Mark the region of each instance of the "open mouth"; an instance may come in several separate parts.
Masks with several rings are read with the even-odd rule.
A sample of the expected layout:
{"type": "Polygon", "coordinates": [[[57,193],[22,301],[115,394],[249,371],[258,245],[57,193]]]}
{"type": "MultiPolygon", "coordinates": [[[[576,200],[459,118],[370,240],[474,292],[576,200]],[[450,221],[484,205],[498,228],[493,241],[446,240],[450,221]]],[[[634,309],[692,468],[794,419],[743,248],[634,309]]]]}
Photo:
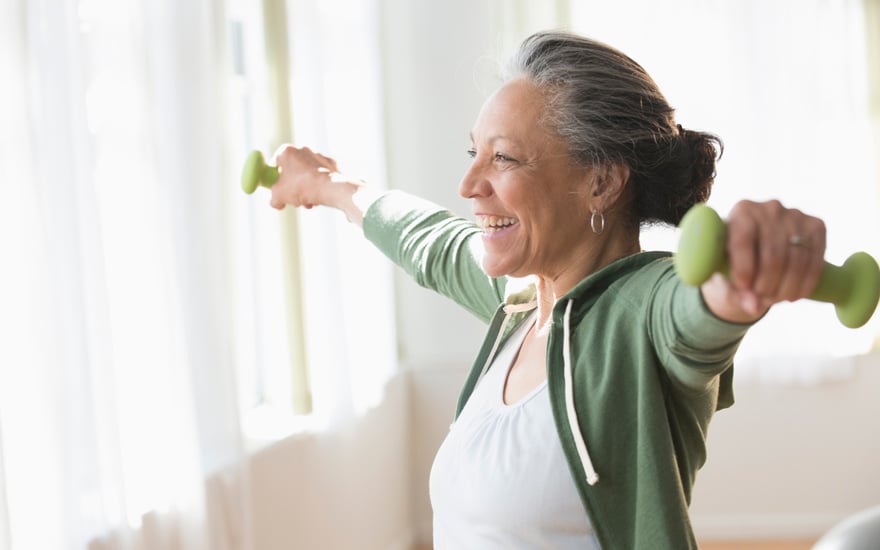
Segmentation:
{"type": "Polygon", "coordinates": [[[516,218],[499,216],[487,216],[481,215],[477,217],[477,224],[484,232],[490,234],[510,227],[519,223],[516,218]]]}

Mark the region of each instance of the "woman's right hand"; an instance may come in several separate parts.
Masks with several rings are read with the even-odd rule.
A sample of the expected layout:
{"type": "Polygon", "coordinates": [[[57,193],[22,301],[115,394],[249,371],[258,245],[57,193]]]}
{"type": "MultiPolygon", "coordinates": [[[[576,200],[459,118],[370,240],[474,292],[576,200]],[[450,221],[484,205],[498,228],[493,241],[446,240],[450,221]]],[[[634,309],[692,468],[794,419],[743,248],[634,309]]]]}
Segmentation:
{"type": "Polygon", "coordinates": [[[309,208],[318,205],[333,205],[329,201],[332,195],[329,191],[339,175],[335,160],[315,152],[306,147],[302,148],[286,145],[278,149],[274,157],[274,164],[278,167],[279,179],[271,188],[270,206],[279,210],[288,205],[296,207],[302,206],[309,208]]]}
{"type": "Polygon", "coordinates": [[[354,196],[365,187],[362,181],[349,178],[339,172],[335,160],[306,148],[286,145],[279,148],[274,157],[274,163],[278,167],[279,177],[276,183],[271,186],[271,207],[281,210],[288,206],[311,208],[315,206],[328,206],[342,211],[351,222],[361,227],[366,203],[359,198],[366,193],[361,193],[357,201],[354,196]]]}

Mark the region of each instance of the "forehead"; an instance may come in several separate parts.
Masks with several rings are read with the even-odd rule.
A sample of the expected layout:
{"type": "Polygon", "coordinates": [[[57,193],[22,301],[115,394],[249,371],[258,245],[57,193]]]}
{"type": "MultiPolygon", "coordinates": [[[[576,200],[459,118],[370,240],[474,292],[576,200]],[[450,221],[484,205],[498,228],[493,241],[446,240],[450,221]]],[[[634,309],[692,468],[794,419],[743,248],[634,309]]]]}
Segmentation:
{"type": "Polygon", "coordinates": [[[481,110],[475,125],[473,133],[474,139],[489,139],[496,136],[501,136],[523,140],[529,137],[545,137],[546,131],[542,123],[545,107],[545,96],[538,86],[526,79],[517,79],[506,83],[488,98],[481,110]]]}
{"type": "Polygon", "coordinates": [[[514,106],[518,108],[539,111],[543,110],[545,97],[540,88],[530,80],[523,78],[519,78],[507,82],[500,87],[490,96],[486,103],[486,107],[495,108],[502,108],[510,106],[514,106]]]}

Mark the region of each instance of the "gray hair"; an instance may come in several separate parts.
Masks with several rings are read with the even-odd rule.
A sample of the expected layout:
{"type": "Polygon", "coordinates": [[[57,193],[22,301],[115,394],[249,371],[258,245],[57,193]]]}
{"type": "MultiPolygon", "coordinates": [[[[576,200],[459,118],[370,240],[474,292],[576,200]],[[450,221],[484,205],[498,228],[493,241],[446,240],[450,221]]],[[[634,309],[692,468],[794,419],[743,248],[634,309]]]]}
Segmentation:
{"type": "Polygon", "coordinates": [[[676,225],[690,206],[708,199],[715,174],[715,163],[723,149],[722,141],[715,135],[685,129],[675,123],[674,111],[653,80],[641,66],[621,52],[603,43],[570,33],[554,31],[534,34],[526,39],[509,62],[505,79],[526,78],[543,90],[547,103],[544,122],[565,141],[574,160],[584,166],[599,166],[620,162],[630,169],[630,183],[634,189],[634,215],[641,224],[664,223],[676,225]]]}

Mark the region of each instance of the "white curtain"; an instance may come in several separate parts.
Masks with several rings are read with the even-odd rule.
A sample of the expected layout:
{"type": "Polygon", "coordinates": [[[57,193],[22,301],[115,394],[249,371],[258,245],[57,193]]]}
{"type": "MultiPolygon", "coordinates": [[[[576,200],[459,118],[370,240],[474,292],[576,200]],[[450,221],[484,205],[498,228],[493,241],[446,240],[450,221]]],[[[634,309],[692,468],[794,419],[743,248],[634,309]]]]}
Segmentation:
{"type": "Polygon", "coordinates": [[[300,216],[296,236],[302,256],[290,258],[298,269],[303,337],[315,404],[312,415],[292,415],[291,351],[287,345],[284,299],[284,229],[264,189],[249,197],[240,191],[238,177],[244,155],[250,148],[273,149],[290,138],[344,160],[343,167],[376,183],[384,181],[376,2],[289,0],[7,0],[0,7],[0,242],[4,259],[0,287],[0,549],[243,549],[251,546],[247,452],[300,430],[336,429],[380,402],[385,384],[396,370],[390,266],[337,214],[319,209],[300,216]],[[289,56],[286,66],[293,116],[280,118],[268,84],[273,61],[289,56]],[[264,42],[267,25],[288,34],[289,47],[264,42]]]}
{"type": "Polygon", "coordinates": [[[230,196],[235,193],[237,164],[230,154],[226,118],[228,76],[225,15],[221,2],[161,0],[6,0],[0,10],[3,85],[0,89],[0,229],[4,267],[0,287],[0,465],[0,547],[13,549],[114,548],[243,548],[247,529],[246,494],[237,471],[242,453],[234,369],[228,217],[230,196]]]}

